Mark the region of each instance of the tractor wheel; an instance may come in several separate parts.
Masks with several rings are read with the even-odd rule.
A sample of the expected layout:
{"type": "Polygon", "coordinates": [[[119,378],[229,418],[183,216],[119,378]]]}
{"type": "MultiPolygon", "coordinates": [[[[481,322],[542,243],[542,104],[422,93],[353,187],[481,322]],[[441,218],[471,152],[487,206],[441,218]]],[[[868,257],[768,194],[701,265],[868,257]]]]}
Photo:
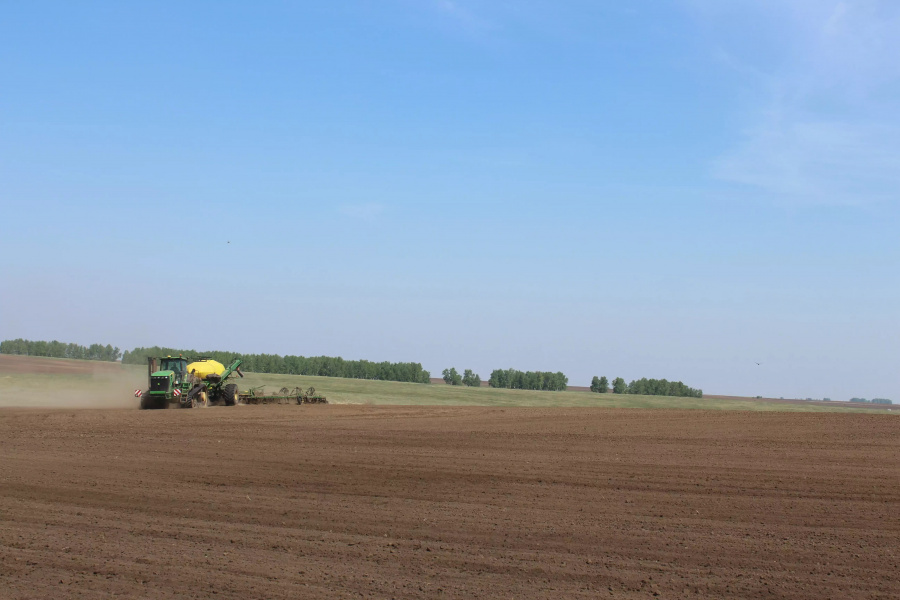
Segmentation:
{"type": "Polygon", "coordinates": [[[237,404],[238,398],[238,386],[235,384],[228,384],[223,387],[222,393],[222,398],[226,406],[233,406],[237,404]]]}
{"type": "Polygon", "coordinates": [[[191,399],[191,408],[205,408],[209,406],[207,391],[202,391],[197,394],[191,399]]]}
{"type": "Polygon", "coordinates": [[[140,409],[142,410],[146,410],[150,408],[149,404],[148,403],[148,398],[146,395],[142,395],[140,399],[140,409]]]}

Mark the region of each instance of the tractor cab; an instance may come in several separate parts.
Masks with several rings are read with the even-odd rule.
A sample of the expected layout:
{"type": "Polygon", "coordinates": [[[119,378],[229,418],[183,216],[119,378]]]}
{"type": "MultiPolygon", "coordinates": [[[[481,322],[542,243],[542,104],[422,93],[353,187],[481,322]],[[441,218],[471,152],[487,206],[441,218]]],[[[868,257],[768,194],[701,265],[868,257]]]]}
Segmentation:
{"type": "Polygon", "coordinates": [[[160,359],[160,371],[172,371],[174,374],[174,384],[177,386],[183,384],[187,371],[187,359],[182,357],[168,357],[160,359]]]}

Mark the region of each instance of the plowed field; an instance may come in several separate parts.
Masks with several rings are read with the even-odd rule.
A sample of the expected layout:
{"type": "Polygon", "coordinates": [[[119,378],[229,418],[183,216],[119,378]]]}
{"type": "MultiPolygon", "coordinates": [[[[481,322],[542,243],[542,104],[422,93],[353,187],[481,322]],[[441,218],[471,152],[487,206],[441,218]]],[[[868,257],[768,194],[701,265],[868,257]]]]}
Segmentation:
{"type": "Polygon", "coordinates": [[[900,598],[900,419],[891,415],[592,409],[382,407],[329,405],[216,408],[188,411],[0,410],[0,597],[7,598],[560,598],[900,598]]]}

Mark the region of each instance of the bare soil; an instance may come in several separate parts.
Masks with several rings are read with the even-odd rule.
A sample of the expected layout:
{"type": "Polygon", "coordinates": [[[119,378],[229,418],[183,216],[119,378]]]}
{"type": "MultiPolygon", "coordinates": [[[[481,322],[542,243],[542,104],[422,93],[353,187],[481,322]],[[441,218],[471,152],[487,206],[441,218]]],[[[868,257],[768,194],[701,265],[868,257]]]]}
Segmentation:
{"type": "Polygon", "coordinates": [[[4,598],[545,598],[900,598],[900,421],[893,415],[595,409],[378,407],[329,405],[214,408],[203,410],[131,411],[0,409],[0,595],[4,598]]]}

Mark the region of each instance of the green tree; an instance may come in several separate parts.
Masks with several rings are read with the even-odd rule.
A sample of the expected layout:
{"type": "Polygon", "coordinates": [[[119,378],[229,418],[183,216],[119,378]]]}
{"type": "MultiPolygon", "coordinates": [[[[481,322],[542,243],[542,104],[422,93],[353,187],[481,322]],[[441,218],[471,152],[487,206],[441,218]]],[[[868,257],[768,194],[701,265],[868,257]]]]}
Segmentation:
{"type": "Polygon", "coordinates": [[[462,377],[462,383],[466,386],[475,387],[479,387],[481,384],[480,376],[476,374],[470,369],[466,369],[462,377]]]}
{"type": "Polygon", "coordinates": [[[590,390],[597,393],[607,393],[609,390],[609,383],[607,377],[605,376],[600,377],[594,376],[591,383],[590,390]]]}
{"type": "Polygon", "coordinates": [[[522,372],[515,369],[497,369],[492,372],[489,381],[489,385],[494,388],[519,389],[554,391],[563,391],[567,390],[568,378],[561,372],[522,372]]]}
{"type": "MultiPolygon", "coordinates": [[[[379,363],[363,360],[345,360],[339,357],[330,357],[324,356],[314,357],[270,355],[266,354],[249,354],[239,355],[235,352],[215,351],[198,352],[195,350],[152,347],[148,348],[136,348],[122,354],[122,363],[146,365],[147,357],[183,355],[190,358],[207,357],[229,365],[238,355],[243,361],[242,370],[246,372],[275,373],[381,380],[388,380],[430,384],[430,373],[422,368],[421,363],[391,363],[386,361],[379,363]]],[[[117,353],[118,349],[113,348],[113,354],[117,353]]]]}
{"type": "Polygon", "coordinates": [[[613,382],[613,393],[618,394],[623,394],[627,392],[627,387],[624,379],[620,377],[616,377],[613,382]]]}
{"type": "Polygon", "coordinates": [[[119,349],[108,345],[93,344],[87,347],[72,343],[65,343],[54,340],[49,342],[18,339],[0,342],[0,353],[75,359],[86,359],[110,361],[115,361],[121,356],[119,349]]]}
{"type": "Polygon", "coordinates": [[[442,372],[444,382],[449,385],[462,385],[462,378],[454,367],[448,369],[444,369],[443,374],[442,372]]]}
{"type": "Polygon", "coordinates": [[[643,378],[629,383],[625,392],[629,394],[670,396],[679,397],[702,397],[702,390],[690,388],[682,382],[671,382],[664,379],[651,379],[643,378]]]}

